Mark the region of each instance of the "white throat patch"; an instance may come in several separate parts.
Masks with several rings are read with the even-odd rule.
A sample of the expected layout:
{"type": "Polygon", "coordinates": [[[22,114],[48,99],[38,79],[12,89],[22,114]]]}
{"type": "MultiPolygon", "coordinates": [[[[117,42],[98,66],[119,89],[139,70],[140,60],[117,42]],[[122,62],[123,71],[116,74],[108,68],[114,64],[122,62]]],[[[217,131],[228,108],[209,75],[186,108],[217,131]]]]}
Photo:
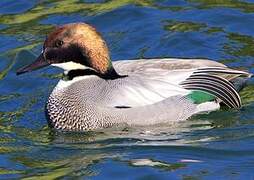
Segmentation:
{"type": "Polygon", "coordinates": [[[78,63],[71,61],[69,62],[62,63],[50,64],[53,66],[61,68],[64,70],[64,73],[68,73],[68,71],[73,70],[81,69],[85,69],[89,68],[85,66],[79,63],[78,63]]]}

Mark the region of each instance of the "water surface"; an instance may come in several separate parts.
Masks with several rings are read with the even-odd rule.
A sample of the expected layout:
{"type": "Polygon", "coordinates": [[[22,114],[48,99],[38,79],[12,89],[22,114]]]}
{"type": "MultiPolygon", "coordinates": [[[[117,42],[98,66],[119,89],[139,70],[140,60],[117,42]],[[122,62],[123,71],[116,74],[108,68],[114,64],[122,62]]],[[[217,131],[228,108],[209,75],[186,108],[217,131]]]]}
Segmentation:
{"type": "Polygon", "coordinates": [[[57,25],[80,21],[89,23],[96,27],[107,41],[113,60],[124,59],[163,57],[194,58],[206,58],[221,62],[233,68],[254,72],[254,0],[248,0],[165,0],[161,1],[149,0],[64,0],[60,1],[54,0],[1,0],[0,5],[0,172],[0,178],[26,178],[31,179],[39,177],[47,179],[66,177],[71,178],[76,177],[98,179],[130,179],[254,179],[254,157],[254,81],[250,79],[248,87],[241,92],[243,107],[239,110],[222,110],[208,114],[198,115],[185,122],[165,127],[153,127],[108,129],[102,132],[80,133],[57,133],[49,129],[44,115],[44,106],[48,96],[57,82],[62,71],[55,68],[47,68],[17,77],[14,72],[20,67],[33,61],[34,57],[40,53],[43,41],[47,33],[57,25]]]}

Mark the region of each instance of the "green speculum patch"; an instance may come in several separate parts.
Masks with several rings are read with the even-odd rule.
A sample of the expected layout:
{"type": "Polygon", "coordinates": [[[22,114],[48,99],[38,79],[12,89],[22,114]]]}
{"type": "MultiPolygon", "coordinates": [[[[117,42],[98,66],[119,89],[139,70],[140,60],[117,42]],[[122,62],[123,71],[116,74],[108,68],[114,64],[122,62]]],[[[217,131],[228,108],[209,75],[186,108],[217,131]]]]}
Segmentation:
{"type": "Polygon", "coordinates": [[[215,96],[212,95],[206,92],[202,91],[194,90],[196,91],[192,91],[189,95],[188,93],[187,98],[194,102],[196,104],[198,104],[206,102],[215,100],[215,96]]]}

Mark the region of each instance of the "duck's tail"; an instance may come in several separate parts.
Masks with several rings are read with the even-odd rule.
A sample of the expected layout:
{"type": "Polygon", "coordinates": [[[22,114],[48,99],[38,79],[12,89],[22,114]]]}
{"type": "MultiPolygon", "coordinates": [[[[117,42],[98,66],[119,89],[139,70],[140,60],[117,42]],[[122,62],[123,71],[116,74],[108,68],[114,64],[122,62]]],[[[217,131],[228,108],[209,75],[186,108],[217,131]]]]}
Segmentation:
{"type": "Polygon", "coordinates": [[[240,92],[247,84],[249,78],[253,77],[253,74],[251,74],[247,77],[238,77],[230,81],[233,85],[237,92],[240,92]]]}

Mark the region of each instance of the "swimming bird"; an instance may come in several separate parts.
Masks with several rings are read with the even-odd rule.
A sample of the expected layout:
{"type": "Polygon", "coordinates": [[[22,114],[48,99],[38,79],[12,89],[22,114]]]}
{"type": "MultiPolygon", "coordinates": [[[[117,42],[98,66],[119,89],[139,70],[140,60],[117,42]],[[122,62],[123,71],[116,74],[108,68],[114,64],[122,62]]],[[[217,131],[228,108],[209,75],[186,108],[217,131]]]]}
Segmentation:
{"type": "Polygon", "coordinates": [[[59,26],[49,34],[44,43],[42,52],[38,57],[35,62],[18,70],[17,75],[51,65],[64,69],[64,78],[60,80],[50,95],[46,104],[46,113],[49,126],[59,130],[68,131],[86,131],[106,128],[122,124],[126,124],[130,126],[138,126],[151,125],[181,121],[185,120],[195,114],[217,110],[222,105],[232,108],[241,108],[241,99],[238,92],[244,85],[247,79],[252,76],[250,73],[238,70],[231,69],[221,63],[209,60],[195,59],[176,59],[172,58],[156,59],[146,59],[111,61],[110,55],[106,43],[94,27],[85,23],[73,23],[59,26]]]}

